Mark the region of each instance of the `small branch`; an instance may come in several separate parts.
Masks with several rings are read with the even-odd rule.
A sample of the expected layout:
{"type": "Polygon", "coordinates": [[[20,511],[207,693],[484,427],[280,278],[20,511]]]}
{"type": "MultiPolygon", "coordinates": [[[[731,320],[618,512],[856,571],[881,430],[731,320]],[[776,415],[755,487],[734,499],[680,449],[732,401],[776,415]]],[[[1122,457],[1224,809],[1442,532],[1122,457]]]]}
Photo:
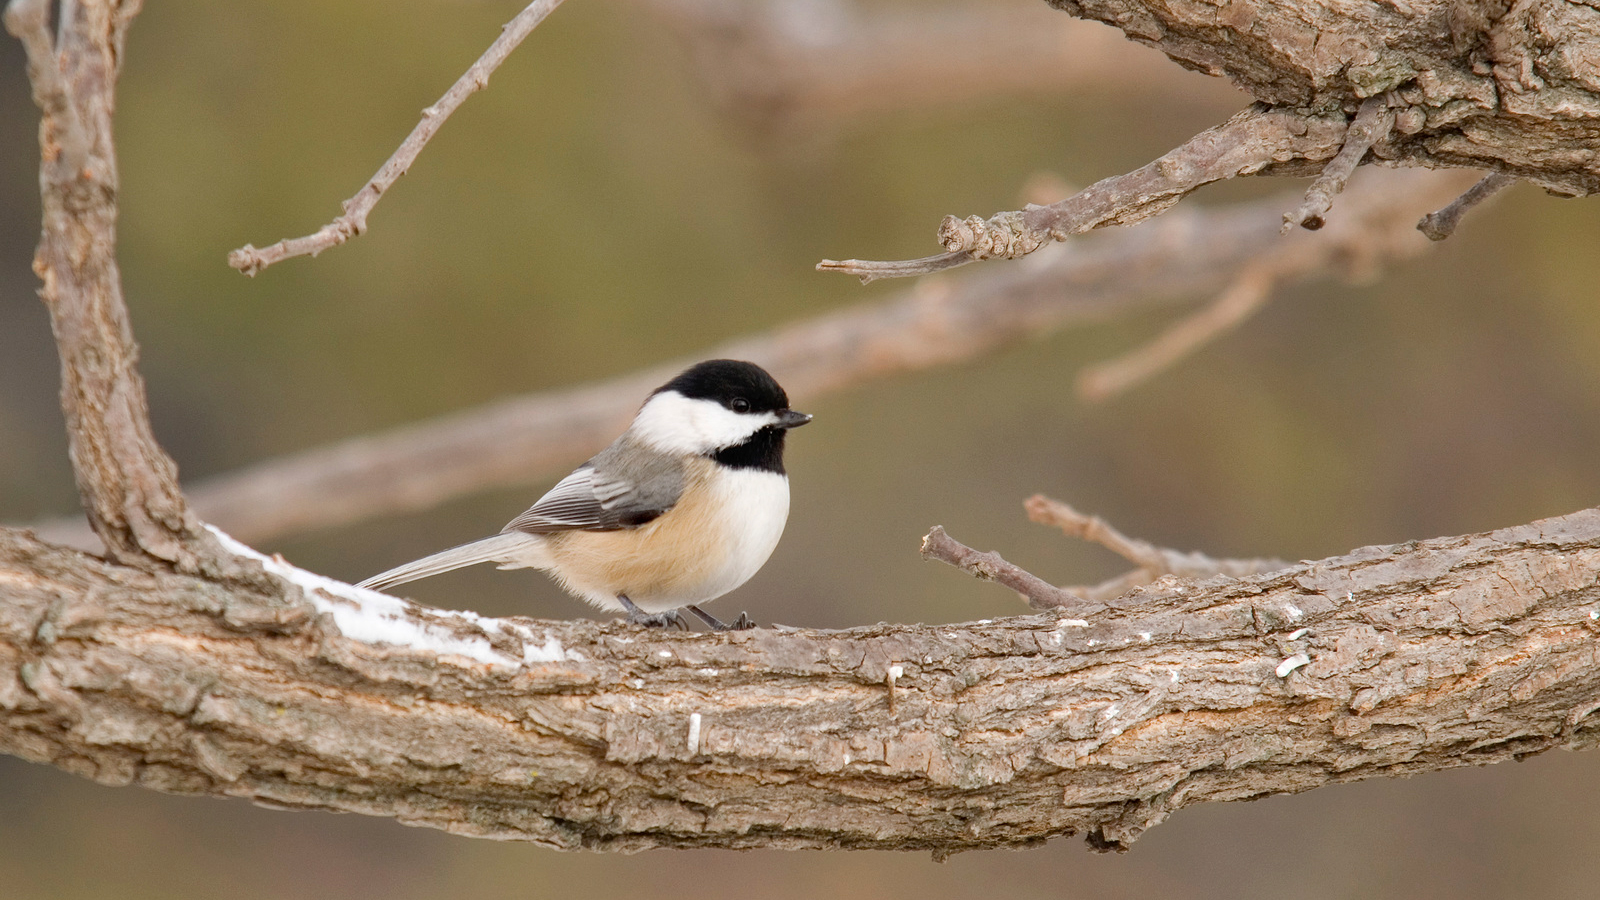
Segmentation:
{"type": "MultiPolygon", "coordinates": [[[[32,84],[34,100],[44,114],[48,132],[54,135],[54,153],[49,136],[42,136],[45,161],[58,161],[68,180],[86,177],[90,159],[89,139],[78,111],[67,92],[49,27],[49,0],[11,0],[3,15],[5,29],[23,44],[27,55],[29,80],[32,84]]],[[[63,34],[67,26],[67,14],[63,11],[63,34]]]]}
{"type": "Polygon", "coordinates": [[[1270,299],[1276,280],[1270,271],[1259,266],[1246,269],[1212,304],[1174,324],[1152,341],[1119,358],[1086,368],[1077,379],[1077,394],[1086,401],[1100,402],[1120,394],[1174,365],[1200,347],[1236,327],[1260,309],[1270,299]]]}
{"type": "Polygon", "coordinates": [[[1334,196],[1343,191],[1350,177],[1374,144],[1386,137],[1394,125],[1395,116],[1389,109],[1386,94],[1367,98],[1360,106],[1349,127],[1342,147],[1309,187],[1302,204],[1284,215],[1283,233],[1288,233],[1296,224],[1308,230],[1317,230],[1323,227],[1334,196]]]}
{"type": "Polygon", "coordinates": [[[361,190],[343,204],[343,214],[309,236],[284,240],[260,250],[249,244],[230,252],[227,264],[250,277],[268,266],[286,259],[306,255],[314,256],[365,231],[369,214],[390,186],[408,171],[422,150],[447,119],[470,95],[486,87],[490,76],[519,45],[563,0],[534,0],[508,24],[487,51],[467,70],[435,104],[425,109],[419,122],[390,158],[361,190]]]}
{"type": "Polygon", "coordinates": [[[1444,208],[1423,217],[1415,227],[1431,241],[1441,241],[1452,235],[1467,212],[1518,180],[1515,176],[1497,172],[1486,176],[1444,208]]]}
{"type": "Polygon", "coordinates": [[[862,284],[866,284],[879,279],[917,276],[930,274],[962,266],[979,260],[970,253],[957,251],[910,260],[896,261],[842,260],[822,260],[816,266],[817,271],[851,274],[858,276],[862,284]]]}
{"type": "Polygon", "coordinates": [[[1020,594],[1034,610],[1082,613],[1098,605],[1058,588],[1005,560],[998,553],[977,551],[951,538],[941,526],[934,526],[923,539],[921,553],[924,559],[940,561],[959,568],[980,579],[998,583],[1020,594]]]}
{"type": "Polygon", "coordinates": [[[1127,537],[1099,517],[1081,513],[1065,503],[1038,493],[1024,503],[1030,521],[1058,528],[1070,537],[1101,545],[1134,564],[1136,570],[1092,587],[1072,587],[1065,590],[1092,600],[1111,600],[1166,575],[1192,579],[1223,575],[1236,579],[1286,569],[1291,563],[1276,559],[1216,559],[1197,552],[1182,552],[1160,547],[1145,541],[1127,537]]]}
{"type": "Polygon", "coordinates": [[[969,254],[973,259],[1020,258],[1049,242],[1110,225],[1130,225],[1163,213],[1196,189],[1219,180],[1271,170],[1297,171],[1297,161],[1318,161],[1333,157],[1349,129],[1341,119],[1317,117],[1256,105],[1236,115],[1226,123],[1201,133],[1171,152],[1137,170],[1103,180],[1058,203],[996,214],[988,219],[945,217],[938,234],[947,252],[941,256],[902,262],[851,261],[850,267],[825,263],[821,268],[878,278],[923,273],[936,261],[945,262],[954,254],[969,254]]]}

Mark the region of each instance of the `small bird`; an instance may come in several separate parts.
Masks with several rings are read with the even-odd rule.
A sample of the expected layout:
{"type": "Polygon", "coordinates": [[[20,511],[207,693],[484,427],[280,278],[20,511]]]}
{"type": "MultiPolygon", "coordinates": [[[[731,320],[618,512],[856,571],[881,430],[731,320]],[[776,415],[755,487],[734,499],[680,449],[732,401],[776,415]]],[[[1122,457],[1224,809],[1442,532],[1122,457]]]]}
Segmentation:
{"type": "Polygon", "coordinates": [[[678,609],[687,609],[715,631],[754,628],[746,615],[727,625],[698,607],[744,584],[766,562],[782,534],[789,509],[789,487],[783,459],[786,432],[809,422],[813,416],[790,409],[786,392],[763,368],[748,362],[719,359],[696,363],[653,392],[620,438],[572,472],[498,534],[413,561],[362,581],[358,587],[381,589],[479,563],[492,562],[505,569],[529,567],[548,571],[566,590],[600,608],[625,612],[629,623],[651,627],[684,626],[678,609]]]}

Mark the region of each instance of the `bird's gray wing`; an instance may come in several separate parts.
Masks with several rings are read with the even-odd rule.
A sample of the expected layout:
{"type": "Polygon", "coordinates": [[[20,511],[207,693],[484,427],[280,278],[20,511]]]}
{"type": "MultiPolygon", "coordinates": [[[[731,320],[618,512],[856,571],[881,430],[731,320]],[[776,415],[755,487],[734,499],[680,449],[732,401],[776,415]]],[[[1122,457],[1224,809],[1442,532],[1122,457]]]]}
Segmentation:
{"type": "Polygon", "coordinates": [[[507,525],[503,530],[542,534],[575,530],[608,531],[640,526],[660,516],[675,505],[684,487],[683,463],[670,457],[626,445],[613,445],[563,479],[529,509],[507,525]]]}

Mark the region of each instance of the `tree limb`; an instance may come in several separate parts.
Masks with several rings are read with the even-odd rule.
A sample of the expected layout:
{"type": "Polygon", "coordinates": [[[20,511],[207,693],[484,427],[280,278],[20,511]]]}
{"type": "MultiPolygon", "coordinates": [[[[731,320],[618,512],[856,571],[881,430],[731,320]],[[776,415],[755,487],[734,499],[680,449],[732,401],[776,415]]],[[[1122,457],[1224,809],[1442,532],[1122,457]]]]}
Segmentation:
{"type": "Polygon", "coordinates": [[[1342,6],[1286,0],[1243,0],[1226,4],[1174,4],[1145,0],[1046,0],[1072,16],[1106,22],[1190,68],[1227,77],[1256,98],[1257,105],[1136,171],[1106,179],[1062,203],[981,217],[945,217],[938,235],[946,254],[907,262],[823,261],[826,268],[867,277],[897,277],[962,252],[971,260],[1021,257],[1050,240],[1110,224],[1128,224],[1160,213],[1203,184],[1240,175],[1314,173],[1334,157],[1349,131],[1351,152],[1312,192],[1286,224],[1319,222],[1331,196],[1370,149],[1375,158],[1411,166],[1480,168],[1534,181],[1554,193],[1571,196],[1600,191],[1600,31],[1600,10],[1559,0],[1527,0],[1509,7],[1478,3],[1342,6]]]}
{"type": "Polygon", "coordinates": [[[368,215],[390,186],[407,172],[428,142],[453,112],[472,94],[486,87],[490,76],[531,32],[560,4],[563,0],[535,0],[502,29],[502,33],[480,57],[435,104],[424,109],[421,120],[386,162],[361,190],[343,204],[343,213],[311,235],[283,240],[261,250],[249,244],[228,253],[228,264],[248,276],[253,276],[269,265],[293,257],[317,254],[365,232],[368,215]]]}
{"type": "Polygon", "coordinates": [[[180,493],[175,465],[156,442],[149,427],[145,386],[136,366],[138,352],[127,317],[115,255],[117,179],[111,127],[120,50],[139,2],[80,2],[61,20],[59,45],[52,48],[46,21],[47,5],[27,0],[13,0],[6,12],[7,27],[21,35],[30,55],[30,73],[41,112],[41,199],[43,224],[33,267],[43,282],[39,292],[48,310],[61,359],[63,407],[79,493],[90,524],[113,558],[126,564],[145,567],[173,565],[194,571],[214,550],[180,493]]]}
{"type": "Polygon", "coordinates": [[[0,529],[0,750],[101,781],[299,808],[356,811],[468,835],[531,841],[562,848],[797,847],[926,849],[942,853],[1084,835],[1094,847],[1121,849],[1180,807],[1512,759],[1555,748],[1590,749],[1600,742],[1600,512],[1591,510],[1492,533],[1380,547],[1243,579],[1164,580],[1113,602],[1089,621],[1035,615],[954,626],[877,626],[837,632],[759,630],[721,634],[652,633],[614,623],[494,620],[418,607],[262,560],[278,593],[167,572],[137,572],[0,529]]]}
{"type": "Polygon", "coordinates": [[[1377,156],[1421,167],[1457,166],[1502,171],[1533,180],[1555,193],[1583,196],[1600,188],[1600,100],[1595,59],[1600,59],[1600,10],[1553,0],[1527,0],[1517,3],[1324,4],[1291,0],[1240,0],[1224,5],[1164,3],[1157,0],[1046,0],[1052,6],[1076,17],[1104,22],[1191,69],[1225,77],[1265,105],[1288,110],[1353,110],[1366,99],[1391,91],[1396,107],[1395,134],[1374,148],[1377,156]]]}

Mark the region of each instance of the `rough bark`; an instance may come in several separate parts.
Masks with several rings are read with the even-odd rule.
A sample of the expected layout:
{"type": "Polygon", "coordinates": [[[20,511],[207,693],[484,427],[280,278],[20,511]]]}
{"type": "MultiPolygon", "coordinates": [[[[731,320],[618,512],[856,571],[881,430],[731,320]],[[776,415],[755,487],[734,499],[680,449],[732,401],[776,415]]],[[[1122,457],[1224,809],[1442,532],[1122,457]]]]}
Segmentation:
{"type": "Polygon", "coordinates": [[[653,633],[612,623],[487,620],[377,598],[268,562],[291,579],[276,599],[180,574],[136,572],[0,530],[0,750],[114,784],[136,783],[171,792],[245,797],[280,806],[358,811],[459,833],[576,848],[635,850],[658,846],[895,848],[951,852],[1081,834],[1098,848],[1121,848],[1176,809],[1196,803],[1301,791],[1332,783],[1497,762],[1557,748],[1588,749],[1600,741],[1600,584],[1600,510],[1490,533],[1369,549],[1260,576],[1195,583],[1166,579],[1115,601],[1090,621],[1041,614],[953,626],[879,626],[835,632],[764,630],[718,634],[653,633]],[[392,645],[342,635],[379,629],[392,645]]]}
{"type": "Polygon", "coordinates": [[[80,497],[91,524],[113,558],[139,567],[175,564],[191,571],[202,562],[206,537],[179,490],[176,466],[155,441],[150,428],[144,382],[137,369],[138,351],[129,322],[116,261],[117,176],[112,136],[115,85],[125,33],[141,3],[86,0],[64,6],[70,19],[60,29],[60,45],[54,47],[48,23],[48,3],[29,0],[8,5],[5,26],[24,41],[37,103],[43,112],[40,129],[43,226],[34,264],[61,358],[61,400],[80,497]]]}
{"type": "Polygon", "coordinates": [[[1373,156],[1417,165],[1485,168],[1511,173],[1563,194],[1584,195],[1600,187],[1600,9],[1561,0],[1436,0],[1388,3],[1367,0],[1332,4],[1291,0],[1235,0],[1229,3],[1167,3],[1156,0],[1046,0],[1053,8],[1120,28],[1129,38],[1156,48],[1187,68],[1227,77],[1258,100],[1273,107],[1322,114],[1341,109],[1352,113],[1361,100],[1388,92],[1396,114],[1396,130],[1373,149],[1373,156]]]}

